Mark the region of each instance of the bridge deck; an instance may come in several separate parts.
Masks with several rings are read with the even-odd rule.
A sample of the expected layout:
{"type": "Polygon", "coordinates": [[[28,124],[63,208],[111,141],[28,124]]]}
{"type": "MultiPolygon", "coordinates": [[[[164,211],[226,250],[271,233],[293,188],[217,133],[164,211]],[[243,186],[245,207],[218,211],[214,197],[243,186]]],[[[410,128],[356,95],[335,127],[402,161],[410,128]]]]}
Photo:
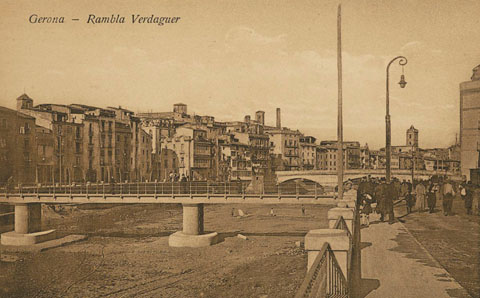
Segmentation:
{"type": "Polygon", "coordinates": [[[282,186],[277,184],[265,185],[260,188],[254,189],[250,186],[241,182],[217,182],[194,181],[190,182],[166,182],[160,183],[152,182],[136,183],[61,185],[52,185],[44,186],[40,185],[30,186],[23,185],[12,189],[0,189],[0,203],[54,203],[58,204],[67,203],[105,203],[116,204],[143,203],[147,204],[156,203],[188,203],[223,204],[241,203],[264,204],[331,204],[335,202],[333,193],[325,193],[325,188],[320,188],[316,185],[298,184],[282,186]]]}

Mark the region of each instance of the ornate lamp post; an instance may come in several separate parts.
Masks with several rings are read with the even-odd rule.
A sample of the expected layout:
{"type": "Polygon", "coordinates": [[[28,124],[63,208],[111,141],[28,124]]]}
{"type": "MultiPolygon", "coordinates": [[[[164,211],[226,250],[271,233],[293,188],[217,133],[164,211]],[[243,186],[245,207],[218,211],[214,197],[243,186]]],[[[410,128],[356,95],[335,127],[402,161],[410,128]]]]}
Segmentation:
{"type": "MultiPolygon", "coordinates": [[[[389,69],[391,64],[399,58],[399,65],[403,66],[407,64],[407,59],[403,56],[397,56],[388,63],[386,70],[386,115],[385,119],[386,123],[386,180],[388,184],[391,179],[391,126],[389,108],[389,69]]],[[[403,88],[405,87],[407,83],[404,76],[403,71],[402,72],[401,79],[399,83],[400,87],[403,88]]]]}

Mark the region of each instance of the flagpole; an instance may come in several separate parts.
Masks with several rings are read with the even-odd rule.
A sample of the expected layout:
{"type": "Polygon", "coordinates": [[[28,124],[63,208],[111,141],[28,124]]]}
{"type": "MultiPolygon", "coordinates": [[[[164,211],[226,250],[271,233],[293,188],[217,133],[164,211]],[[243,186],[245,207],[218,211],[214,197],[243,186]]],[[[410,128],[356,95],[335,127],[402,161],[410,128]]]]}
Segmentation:
{"type": "Polygon", "coordinates": [[[341,6],[339,3],[338,7],[337,22],[337,61],[338,83],[338,109],[337,132],[337,143],[338,147],[337,152],[337,159],[338,197],[339,201],[343,199],[343,132],[342,97],[342,61],[341,38],[341,6]]]}

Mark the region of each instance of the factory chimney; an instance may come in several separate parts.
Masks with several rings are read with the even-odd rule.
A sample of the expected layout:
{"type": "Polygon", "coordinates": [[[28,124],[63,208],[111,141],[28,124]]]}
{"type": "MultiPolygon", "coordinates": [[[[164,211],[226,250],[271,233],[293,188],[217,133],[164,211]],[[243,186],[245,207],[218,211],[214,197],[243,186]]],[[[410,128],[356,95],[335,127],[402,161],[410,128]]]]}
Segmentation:
{"type": "Polygon", "coordinates": [[[277,108],[276,111],[276,128],[281,129],[281,112],[280,108],[277,108]]]}

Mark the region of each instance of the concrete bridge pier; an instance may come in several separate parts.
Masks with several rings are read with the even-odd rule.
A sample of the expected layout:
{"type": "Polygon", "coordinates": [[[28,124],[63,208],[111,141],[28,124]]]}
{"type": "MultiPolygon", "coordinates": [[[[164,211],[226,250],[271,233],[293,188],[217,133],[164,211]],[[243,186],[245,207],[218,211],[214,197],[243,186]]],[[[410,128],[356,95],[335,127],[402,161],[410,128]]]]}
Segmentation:
{"type": "Polygon", "coordinates": [[[215,244],[219,235],[215,232],[204,234],[204,208],[203,204],[182,204],[183,208],[183,231],[179,231],[169,236],[169,246],[174,247],[200,247],[209,246],[215,244]]]}
{"type": "Polygon", "coordinates": [[[57,238],[54,230],[41,231],[41,203],[20,203],[15,205],[15,230],[1,234],[1,245],[22,246],[32,245],[57,238]]]}

